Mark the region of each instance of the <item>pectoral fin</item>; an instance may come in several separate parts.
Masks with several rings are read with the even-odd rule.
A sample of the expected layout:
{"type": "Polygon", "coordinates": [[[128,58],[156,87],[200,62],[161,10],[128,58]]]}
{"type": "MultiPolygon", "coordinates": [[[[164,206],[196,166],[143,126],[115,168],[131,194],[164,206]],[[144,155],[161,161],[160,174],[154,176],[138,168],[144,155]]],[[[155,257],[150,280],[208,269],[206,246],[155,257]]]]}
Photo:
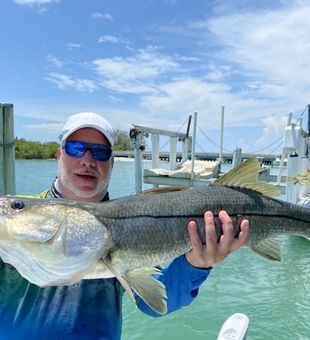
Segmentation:
{"type": "Polygon", "coordinates": [[[259,255],[264,257],[270,260],[277,261],[281,261],[281,256],[280,243],[279,239],[275,238],[269,238],[251,247],[252,250],[259,255]]]}
{"type": "Polygon", "coordinates": [[[159,274],[160,270],[154,267],[148,267],[146,268],[139,268],[128,271],[126,273],[124,276],[124,280],[126,280],[128,284],[150,307],[160,314],[167,314],[166,292],[164,284],[152,277],[152,275],[159,274]]]}
{"type": "Polygon", "coordinates": [[[126,271],[122,274],[120,274],[112,268],[112,266],[104,261],[106,265],[113,273],[122,285],[128,294],[133,303],[136,304],[136,301],[133,292],[136,292],[144,301],[151,308],[158,313],[162,315],[167,313],[166,291],[164,285],[153,277],[151,275],[160,274],[160,270],[154,267],[150,267],[138,268],[126,271]]]}

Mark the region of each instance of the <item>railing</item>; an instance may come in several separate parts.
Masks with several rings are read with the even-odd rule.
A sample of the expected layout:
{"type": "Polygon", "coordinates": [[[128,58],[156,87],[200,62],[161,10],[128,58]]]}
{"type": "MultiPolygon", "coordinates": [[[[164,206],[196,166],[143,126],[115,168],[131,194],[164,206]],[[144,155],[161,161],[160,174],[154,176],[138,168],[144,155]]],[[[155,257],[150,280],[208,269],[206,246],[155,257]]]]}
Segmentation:
{"type": "Polygon", "coordinates": [[[170,163],[170,169],[173,170],[176,168],[177,156],[177,143],[178,141],[182,143],[182,160],[187,160],[189,153],[189,146],[191,142],[191,137],[187,134],[171,131],[161,129],[157,129],[138,125],[133,125],[130,131],[130,136],[132,144],[134,148],[135,168],[135,188],[136,192],[142,192],[142,167],[142,155],[145,149],[145,137],[151,135],[152,145],[151,157],[152,163],[152,168],[158,168],[160,160],[159,144],[160,136],[168,136],[170,139],[170,151],[168,155],[170,163]]]}

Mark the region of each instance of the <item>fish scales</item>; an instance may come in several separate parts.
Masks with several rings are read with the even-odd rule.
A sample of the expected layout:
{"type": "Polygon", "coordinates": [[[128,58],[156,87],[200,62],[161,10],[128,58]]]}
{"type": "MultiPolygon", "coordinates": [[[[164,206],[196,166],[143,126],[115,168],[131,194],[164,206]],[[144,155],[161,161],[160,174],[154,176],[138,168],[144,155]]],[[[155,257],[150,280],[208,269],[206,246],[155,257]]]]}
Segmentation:
{"type": "Polygon", "coordinates": [[[125,250],[136,249],[138,253],[144,252],[150,264],[150,256],[155,262],[159,260],[168,260],[177,256],[190,249],[190,242],[186,231],[188,221],[193,219],[197,222],[201,239],[205,242],[204,225],[202,215],[207,210],[211,210],[215,216],[217,236],[222,235],[222,229],[217,217],[220,210],[226,210],[232,218],[236,234],[239,229],[240,219],[245,218],[250,219],[251,229],[248,245],[253,245],[267,237],[282,234],[302,234],[310,233],[309,229],[310,219],[309,209],[285,202],[260,195],[250,190],[229,188],[218,186],[209,186],[188,189],[183,191],[160,194],[141,194],[111,201],[97,207],[92,212],[110,230],[113,243],[125,250]]]}

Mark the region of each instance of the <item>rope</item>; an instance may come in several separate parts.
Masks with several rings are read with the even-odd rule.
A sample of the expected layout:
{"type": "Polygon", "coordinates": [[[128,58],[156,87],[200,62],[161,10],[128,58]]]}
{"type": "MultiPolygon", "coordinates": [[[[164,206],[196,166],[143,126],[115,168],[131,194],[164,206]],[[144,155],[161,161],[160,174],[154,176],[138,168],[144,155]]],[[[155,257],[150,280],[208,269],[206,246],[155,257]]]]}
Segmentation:
{"type": "MultiPolygon", "coordinates": [[[[186,119],[182,125],[176,132],[178,132],[183,128],[186,123],[187,123],[188,119],[186,119]]],[[[166,143],[159,147],[160,150],[162,150],[165,146],[169,144],[170,141],[168,140],[166,143]]]]}
{"type": "Polygon", "coordinates": [[[272,150],[270,154],[272,154],[272,152],[278,148],[282,143],[283,136],[280,137],[272,143],[262,148],[261,149],[254,152],[250,152],[255,154],[259,153],[264,150],[267,149],[272,146],[276,143],[280,141],[281,139],[281,143],[277,145],[277,146],[273,151],[272,150]]]}
{"type": "Polygon", "coordinates": [[[309,106],[309,104],[307,105],[306,106],[304,110],[301,114],[300,116],[301,118],[309,106]]]}
{"type": "Polygon", "coordinates": [[[207,153],[199,144],[197,141],[196,144],[199,148],[201,151],[201,152],[206,153],[207,153]]]}
{"type": "MultiPolygon", "coordinates": [[[[220,148],[220,146],[207,136],[198,124],[197,125],[200,131],[208,141],[217,147],[220,148]]],[[[227,149],[223,148],[223,150],[229,153],[232,153],[232,151],[227,149]]]]}
{"type": "MultiPolygon", "coordinates": [[[[261,149],[254,152],[248,152],[251,153],[255,154],[259,153],[264,150],[267,149],[272,146],[276,143],[281,140],[281,143],[277,145],[275,149],[274,149],[269,153],[271,154],[277,149],[281,146],[282,142],[283,136],[280,137],[272,143],[262,148],[261,149]]],[[[198,124],[198,127],[201,132],[205,137],[208,141],[219,148],[220,148],[220,146],[208,137],[203,131],[198,124]]],[[[223,148],[223,150],[229,153],[232,153],[232,151],[227,149],[223,148]]]]}
{"type": "Polygon", "coordinates": [[[309,185],[310,183],[310,170],[306,170],[308,171],[305,173],[299,173],[295,175],[297,176],[286,176],[286,182],[294,181],[293,182],[295,183],[293,184],[309,185]]]}
{"type": "Polygon", "coordinates": [[[275,151],[282,146],[282,140],[269,154],[269,155],[274,153],[274,151],[275,151]]]}

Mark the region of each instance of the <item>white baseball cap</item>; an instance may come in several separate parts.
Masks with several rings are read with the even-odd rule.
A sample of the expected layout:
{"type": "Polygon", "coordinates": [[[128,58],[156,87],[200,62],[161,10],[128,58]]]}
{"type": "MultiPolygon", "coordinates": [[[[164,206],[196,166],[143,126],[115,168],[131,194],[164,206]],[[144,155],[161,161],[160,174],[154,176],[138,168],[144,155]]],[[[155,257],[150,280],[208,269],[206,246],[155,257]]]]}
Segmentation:
{"type": "Polygon", "coordinates": [[[110,124],[106,119],[99,115],[95,113],[91,112],[82,112],[69,116],[63,127],[62,132],[59,137],[61,144],[74,132],[80,129],[85,128],[92,128],[97,130],[103,134],[108,140],[113,147],[115,141],[115,137],[112,126],[110,124]]]}

